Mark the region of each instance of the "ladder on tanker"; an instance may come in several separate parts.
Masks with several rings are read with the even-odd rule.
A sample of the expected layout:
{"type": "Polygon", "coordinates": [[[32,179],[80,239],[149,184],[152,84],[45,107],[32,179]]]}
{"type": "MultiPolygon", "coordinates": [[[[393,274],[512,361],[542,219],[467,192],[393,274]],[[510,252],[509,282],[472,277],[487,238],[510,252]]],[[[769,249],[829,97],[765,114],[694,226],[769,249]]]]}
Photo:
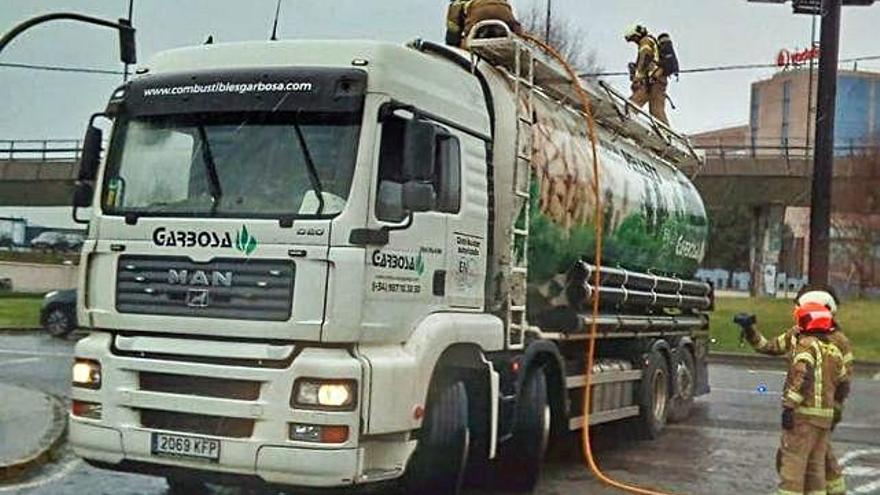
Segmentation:
{"type": "MultiPolygon", "coordinates": [[[[641,147],[648,149],[682,169],[699,170],[704,159],[694,150],[686,136],[677,132],[642,109],[631,103],[629,99],[604,81],[580,78],[580,83],[589,97],[594,117],[601,126],[620,136],[633,140],[641,147]]],[[[512,33],[503,22],[490,20],[481,22],[472,28],[466,41],[466,47],[475,56],[507,72],[516,80],[517,61],[523,52],[528,52],[534,71],[530,79],[536,90],[550,98],[580,109],[579,100],[572,85],[573,81],[560,63],[537,45],[512,33]],[[474,37],[483,27],[505,32],[504,36],[481,38],[474,37]]]]}
{"type": "Polygon", "coordinates": [[[517,130],[515,137],[515,145],[516,155],[513,174],[512,191],[516,199],[522,202],[522,206],[510,232],[509,244],[510,248],[508,266],[510,286],[507,291],[505,317],[507,332],[506,346],[510,349],[518,349],[523,347],[525,342],[525,334],[529,327],[527,322],[526,307],[528,276],[528,258],[531,188],[532,137],[534,120],[535,64],[534,53],[521,43],[517,43],[514,47],[512,65],[513,83],[517,130]]]}

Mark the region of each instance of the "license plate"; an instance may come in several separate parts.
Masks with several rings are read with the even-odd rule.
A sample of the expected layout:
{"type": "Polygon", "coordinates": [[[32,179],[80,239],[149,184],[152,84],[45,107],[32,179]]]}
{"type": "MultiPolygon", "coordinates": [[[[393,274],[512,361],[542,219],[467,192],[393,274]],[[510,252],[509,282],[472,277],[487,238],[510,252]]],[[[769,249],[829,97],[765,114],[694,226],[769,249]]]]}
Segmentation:
{"type": "Polygon", "coordinates": [[[184,457],[203,459],[213,461],[218,461],[220,454],[220,441],[218,440],[191,436],[161,433],[153,432],[151,438],[151,452],[155,455],[160,455],[184,457]]]}

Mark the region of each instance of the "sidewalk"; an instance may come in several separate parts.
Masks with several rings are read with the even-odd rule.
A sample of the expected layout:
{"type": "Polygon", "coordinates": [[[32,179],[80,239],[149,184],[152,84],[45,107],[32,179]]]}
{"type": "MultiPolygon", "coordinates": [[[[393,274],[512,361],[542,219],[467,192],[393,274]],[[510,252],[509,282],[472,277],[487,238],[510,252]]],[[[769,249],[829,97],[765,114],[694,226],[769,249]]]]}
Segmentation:
{"type": "Polygon", "coordinates": [[[38,391],[0,383],[0,483],[21,476],[27,470],[41,465],[51,458],[52,451],[59,446],[66,429],[67,418],[65,405],[56,398],[38,391]]]}

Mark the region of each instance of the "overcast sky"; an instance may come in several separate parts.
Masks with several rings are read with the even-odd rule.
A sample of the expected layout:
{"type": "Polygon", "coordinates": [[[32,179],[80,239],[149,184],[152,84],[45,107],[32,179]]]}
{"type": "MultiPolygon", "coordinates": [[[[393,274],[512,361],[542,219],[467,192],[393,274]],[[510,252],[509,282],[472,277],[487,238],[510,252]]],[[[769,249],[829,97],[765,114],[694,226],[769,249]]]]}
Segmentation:
{"type": "MultiPolygon", "coordinates": [[[[655,32],[668,31],[673,35],[683,67],[773,62],[779,48],[807,47],[810,37],[810,16],[792,16],[790,6],[756,4],[741,0],[553,0],[554,15],[569,18],[587,32],[588,41],[604,70],[623,70],[634,55],[634,47],[623,42],[621,34],[628,25],[639,21],[655,32]]],[[[120,76],[46,72],[0,67],[0,139],[79,138],[89,114],[102,109],[112,89],[121,82],[120,76]]],[[[284,38],[366,38],[401,43],[417,37],[442,40],[447,0],[283,0],[279,34],[284,38]]],[[[142,61],[160,50],[201,43],[212,33],[218,42],[268,39],[276,0],[135,0],[134,23],[138,30],[138,55],[142,61]]],[[[673,125],[692,133],[747,122],[750,81],[771,76],[773,69],[745,71],[686,75],[670,85],[670,93],[679,109],[670,112],[673,125]]],[[[119,69],[116,34],[110,30],[60,20],[27,31],[0,54],[0,62],[25,63],[119,69]]],[[[125,16],[129,0],[0,0],[0,30],[4,32],[31,16],[54,11],[73,11],[109,18],[125,16]]],[[[840,56],[880,55],[880,48],[874,40],[880,21],[880,5],[868,8],[850,7],[844,13],[840,56]]],[[[513,0],[521,12],[536,2],[543,6],[546,0],[513,0]]],[[[861,64],[860,68],[880,69],[880,63],[861,64]]],[[[614,77],[614,82],[626,88],[626,80],[614,77]]]]}

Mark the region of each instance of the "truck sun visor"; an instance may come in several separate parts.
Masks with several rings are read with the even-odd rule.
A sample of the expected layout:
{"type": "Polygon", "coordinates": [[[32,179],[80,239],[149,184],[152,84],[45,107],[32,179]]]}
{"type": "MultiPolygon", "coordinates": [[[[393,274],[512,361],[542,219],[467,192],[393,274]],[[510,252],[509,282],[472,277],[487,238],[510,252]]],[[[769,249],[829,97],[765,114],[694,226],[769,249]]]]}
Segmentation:
{"type": "Polygon", "coordinates": [[[133,80],[125,92],[123,107],[125,112],[133,116],[146,116],[191,113],[250,111],[256,112],[287,111],[351,112],[361,110],[366,89],[366,72],[357,69],[299,68],[293,69],[227,70],[149,75],[133,80]]]}

